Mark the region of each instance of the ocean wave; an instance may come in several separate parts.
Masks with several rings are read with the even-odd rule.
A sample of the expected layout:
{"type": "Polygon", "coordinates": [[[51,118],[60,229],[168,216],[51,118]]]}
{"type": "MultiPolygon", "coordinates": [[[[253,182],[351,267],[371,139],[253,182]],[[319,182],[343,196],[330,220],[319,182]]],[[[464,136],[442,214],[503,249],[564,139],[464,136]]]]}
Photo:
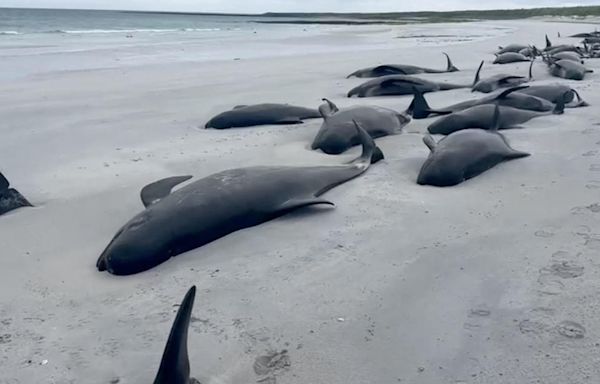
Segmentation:
{"type": "Polygon", "coordinates": [[[161,33],[178,32],[182,31],[187,32],[196,32],[215,31],[219,31],[219,28],[192,28],[170,29],[151,29],[141,28],[139,29],[100,29],[78,30],[62,30],[48,31],[45,33],[54,33],[77,34],[104,34],[127,33],[161,33]]]}
{"type": "Polygon", "coordinates": [[[16,31],[0,31],[0,35],[20,35],[20,33],[16,31]]]}

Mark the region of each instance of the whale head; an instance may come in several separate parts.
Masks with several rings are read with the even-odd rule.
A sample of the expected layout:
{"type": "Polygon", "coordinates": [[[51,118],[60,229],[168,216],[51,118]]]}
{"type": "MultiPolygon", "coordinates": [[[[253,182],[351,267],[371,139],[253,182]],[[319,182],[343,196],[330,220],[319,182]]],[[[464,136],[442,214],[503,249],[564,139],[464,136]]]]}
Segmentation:
{"type": "Polygon", "coordinates": [[[99,271],[107,271],[112,274],[119,275],[128,275],[138,273],[149,269],[169,259],[174,253],[169,223],[163,222],[158,215],[154,215],[154,210],[150,207],[133,218],[119,230],[99,257],[96,266],[99,271]]]}

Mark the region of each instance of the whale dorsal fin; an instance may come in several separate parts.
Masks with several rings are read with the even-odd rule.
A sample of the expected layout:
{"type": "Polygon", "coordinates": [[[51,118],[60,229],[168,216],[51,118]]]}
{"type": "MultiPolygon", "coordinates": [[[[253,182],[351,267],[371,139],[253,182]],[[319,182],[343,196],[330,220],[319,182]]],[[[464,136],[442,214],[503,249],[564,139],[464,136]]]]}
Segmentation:
{"type": "Polygon", "coordinates": [[[446,71],[449,72],[455,72],[459,71],[459,69],[453,65],[452,61],[447,53],[443,52],[443,55],[445,55],[447,60],[447,67],[446,71]]]}
{"type": "Polygon", "coordinates": [[[339,109],[336,104],[335,104],[327,98],[323,98],[322,101],[324,101],[327,103],[320,106],[319,107],[319,112],[323,118],[325,118],[329,117],[335,113],[339,111],[339,109]]]}
{"type": "Polygon", "coordinates": [[[180,306],[170,332],[163,354],[159,370],[153,384],[189,384],[195,382],[190,380],[190,370],[187,346],[188,331],[195,297],[196,287],[192,286],[186,294],[180,306]]]}
{"type": "Polygon", "coordinates": [[[552,44],[548,37],[547,33],[545,36],[546,43],[546,47],[547,49],[553,46],[552,45],[552,44]]]}
{"type": "Polygon", "coordinates": [[[193,176],[186,175],[188,176],[178,176],[162,179],[147,185],[140,191],[141,199],[145,207],[149,206],[156,203],[171,193],[172,188],[179,184],[192,178],[193,176]]]}
{"type": "Polygon", "coordinates": [[[473,88],[480,80],[480,73],[484,64],[484,60],[482,60],[475,75],[474,81],[473,84],[473,88]]]}
{"type": "Polygon", "coordinates": [[[435,110],[431,109],[426,100],[422,92],[418,88],[413,86],[412,88],[414,97],[406,111],[406,113],[410,114],[413,118],[418,119],[423,119],[427,117],[432,114],[437,114],[441,115],[450,114],[452,111],[435,110]]]}
{"type": "Polygon", "coordinates": [[[233,110],[244,108],[248,106],[249,105],[237,105],[233,107],[233,110]]]}
{"type": "Polygon", "coordinates": [[[9,181],[5,178],[3,174],[0,171],[0,191],[2,191],[8,189],[10,185],[9,181]]]}
{"type": "Polygon", "coordinates": [[[437,144],[431,135],[427,134],[423,137],[423,141],[425,145],[429,148],[431,152],[434,152],[437,145],[437,144]]]}

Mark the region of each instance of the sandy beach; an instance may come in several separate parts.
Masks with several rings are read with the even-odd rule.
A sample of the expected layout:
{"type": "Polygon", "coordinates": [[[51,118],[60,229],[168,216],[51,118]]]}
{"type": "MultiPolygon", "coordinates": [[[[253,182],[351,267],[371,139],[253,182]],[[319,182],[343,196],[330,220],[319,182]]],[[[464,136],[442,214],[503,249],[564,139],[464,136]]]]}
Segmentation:
{"type": "MultiPolygon", "coordinates": [[[[405,63],[444,69],[444,51],[461,71],[420,77],[470,85],[480,60],[485,59],[484,75],[505,72],[525,75],[529,64],[491,65],[497,45],[532,42],[542,48],[546,32],[556,44],[579,42],[562,36],[593,30],[594,25],[525,20],[432,25],[295,27],[285,34],[273,35],[268,29],[232,35],[223,40],[162,38],[159,45],[150,37],[123,38],[121,46],[100,41],[91,48],[80,47],[72,37],[40,44],[0,37],[0,170],[36,207],[16,210],[0,218],[0,384],[61,383],[149,383],[154,378],[178,303],[191,284],[198,287],[188,344],[192,374],[204,384],[267,383],[271,384],[454,383],[484,384],[518,383],[572,384],[597,382],[600,372],[600,124],[599,59],[585,61],[596,72],[580,82],[553,79],[541,61],[534,65],[535,84],[562,82],[575,88],[592,107],[566,110],[565,115],[541,117],[504,133],[514,148],[531,153],[532,157],[505,163],[467,182],[451,188],[423,187],[414,182],[429,151],[421,140],[431,119],[410,122],[403,134],[376,140],[387,158],[360,177],[324,194],[336,207],[304,209],[259,226],[239,231],[140,274],[122,277],[96,271],[95,260],[121,225],[143,209],[138,193],[144,185],[164,177],[189,174],[199,178],[226,169],[245,166],[339,164],[357,156],[358,148],[336,157],[309,148],[321,124],[320,118],[298,125],[218,130],[203,129],[204,123],[214,115],[241,103],[280,102],[316,108],[326,96],[341,107],[365,103],[405,111],[411,97],[345,98],[347,91],[365,80],[344,78],[357,69],[382,63],[405,63]],[[290,365],[261,375],[253,369],[256,358],[286,349],[290,365]]],[[[481,95],[463,89],[427,94],[431,106],[441,107],[481,95]]]]}

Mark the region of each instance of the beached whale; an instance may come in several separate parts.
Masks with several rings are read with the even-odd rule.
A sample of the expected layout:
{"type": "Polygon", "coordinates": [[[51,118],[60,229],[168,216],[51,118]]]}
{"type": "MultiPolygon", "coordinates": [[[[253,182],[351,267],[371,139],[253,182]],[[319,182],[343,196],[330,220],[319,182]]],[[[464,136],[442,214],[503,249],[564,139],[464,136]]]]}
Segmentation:
{"type": "Polygon", "coordinates": [[[511,44],[504,47],[499,47],[499,50],[494,53],[498,55],[511,52],[518,53],[523,50],[529,48],[529,45],[517,44],[511,44]]]}
{"type": "Polygon", "coordinates": [[[583,53],[581,52],[581,48],[570,44],[556,45],[556,46],[552,44],[547,35],[546,36],[546,46],[543,51],[547,54],[551,55],[551,56],[561,52],[570,52],[583,53]]]}
{"type": "Polygon", "coordinates": [[[347,76],[347,78],[353,77],[366,78],[370,78],[391,75],[410,75],[426,73],[443,73],[460,71],[454,66],[449,56],[445,53],[442,53],[446,56],[447,62],[447,68],[444,70],[431,69],[429,68],[410,65],[396,64],[381,65],[358,70],[347,76]]]}
{"type": "Polygon", "coordinates": [[[485,61],[481,61],[480,65],[476,73],[472,88],[472,92],[476,92],[489,93],[501,88],[507,88],[514,87],[532,80],[532,68],[534,61],[532,59],[529,69],[529,77],[515,75],[503,74],[494,75],[490,77],[483,79],[480,78],[480,73],[485,61]]]}
{"type": "Polygon", "coordinates": [[[24,207],[29,207],[33,205],[15,189],[11,188],[9,182],[1,172],[0,175],[0,215],[19,208],[24,207]]]}
{"type": "Polygon", "coordinates": [[[462,130],[452,133],[436,143],[432,137],[427,134],[424,138],[424,142],[431,151],[429,156],[423,165],[418,176],[417,183],[421,185],[429,185],[442,187],[455,185],[474,177],[505,161],[529,156],[529,154],[512,149],[505,138],[497,130],[500,123],[500,109],[496,104],[494,114],[494,126],[491,130],[477,129],[479,128],[462,130]]]}
{"type": "Polygon", "coordinates": [[[532,60],[528,57],[520,53],[514,52],[506,52],[508,53],[497,54],[493,64],[505,64],[519,62],[529,61],[532,60]]]}
{"type": "Polygon", "coordinates": [[[384,96],[389,95],[402,95],[413,94],[412,89],[416,87],[423,93],[470,87],[466,85],[460,85],[448,83],[431,81],[411,76],[403,75],[388,75],[370,80],[350,90],[346,96],[350,97],[356,96],[361,97],[384,96]]]}
{"type": "Polygon", "coordinates": [[[571,80],[584,80],[586,73],[591,73],[594,71],[586,68],[583,64],[569,60],[561,59],[563,60],[553,60],[550,58],[548,62],[550,72],[552,76],[558,77],[571,80]]]}
{"type": "Polygon", "coordinates": [[[408,124],[412,119],[408,116],[390,109],[376,106],[354,106],[340,110],[335,104],[327,99],[322,99],[327,102],[319,108],[324,119],[323,123],[311,146],[313,150],[319,149],[328,154],[339,154],[344,152],[353,146],[360,144],[360,138],[353,121],[358,122],[369,134],[373,139],[389,135],[401,133],[404,126],[408,124]]]}
{"type": "Polygon", "coordinates": [[[525,88],[518,90],[519,93],[535,96],[549,101],[555,104],[562,100],[567,107],[584,107],[590,105],[585,101],[583,100],[577,91],[566,85],[560,84],[547,84],[545,85],[531,85],[525,88]],[[573,105],[567,105],[576,99],[577,97],[577,103],[573,105]]]}
{"type": "Polygon", "coordinates": [[[527,84],[507,89],[499,93],[495,93],[481,98],[469,100],[455,104],[439,109],[434,109],[429,106],[422,92],[414,88],[414,97],[406,112],[411,115],[414,119],[423,119],[433,115],[444,115],[463,110],[479,105],[494,103],[501,105],[510,106],[520,109],[543,112],[550,111],[555,108],[554,103],[542,98],[532,95],[525,94],[518,91],[528,88],[527,84]]]}
{"type": "Polygon", "coordinates": [[[205,127],[209,128],[224,129],[238,127],[245,127],[261,125],[282,124],[298,124],[302,123],[304,119],[319,118],[320,114],[316,109],[312,109],[285,104],[275,104],[265,103],[267,104],[247,105],[235,106],[232,110],[221,113],[211,119],[206,123],[205,127]]]}
{"type": "Polygon", "coordinates": [[[97,269],[119,275],[128,275],[148,270],[175,256],[201,246],[238,230],[260,224],[302,207],[320,204],[334,205],[319,196],[338,185],[359,176],[366,171],[374,158],[382,158],[383,154],[375,155],[379,149],[366,131],[356,124],[363,150],[361,156],[349,164],[334,166],[262,166],[226,170],[198,180],[169,194],[173,186],[191,176],[164,179],[151,184],[143,189],[141,195],[146,208],[122,227],[110,242],[97,261],[97,269]]]}
{"type": "Polygon", "coordinates": [[[441,117],[428,126],[428,132],[432,134],[437,134],[448,135],[456,131],[473,128],[488,129],[501,129],[516,128],[521,124],[535,118],[552,114],[560,114],[564,113],[564,102],[559,102],[553,111],[549,112],[539,112],[520,109],[508,106],[500,106],[500,113],[499,122],[494,122],[496,105],[492,104],[479,105],[441,117]]]}
{"type": "Polygon", "coordinates": [[[578,53],[574,52],[563,51],[550,56],[552,60],[568,60],[576,62],[583,64],[584,62],[580,55],[578,53]]]}

